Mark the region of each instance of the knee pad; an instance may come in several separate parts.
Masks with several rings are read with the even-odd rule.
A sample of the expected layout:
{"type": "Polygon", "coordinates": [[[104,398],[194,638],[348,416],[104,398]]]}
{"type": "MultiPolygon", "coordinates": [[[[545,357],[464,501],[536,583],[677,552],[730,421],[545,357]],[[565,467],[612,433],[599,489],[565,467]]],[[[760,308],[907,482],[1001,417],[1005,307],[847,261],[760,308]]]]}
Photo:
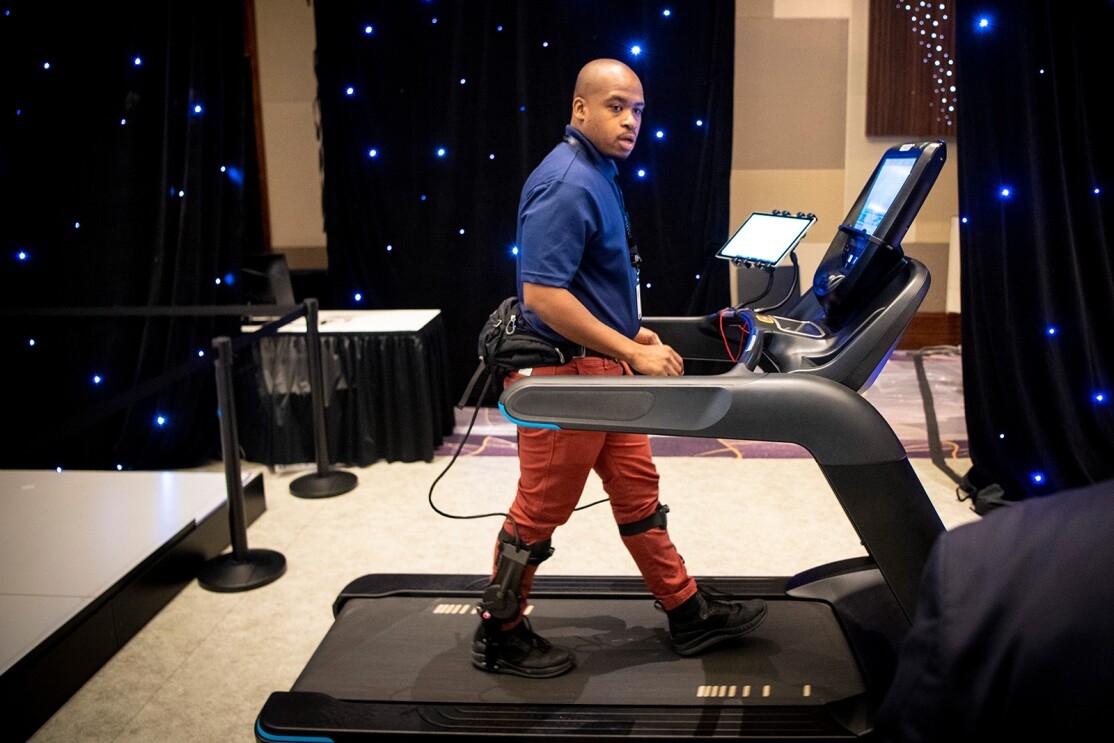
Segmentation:
{"type": "Polygon", "coordinates": [[[667,520],[666,515],[669,511],[669,506],[659,503],[657,508],[653,514],[641,520],[625,524],[619,524],[618,528],[620,535],[625,537],[638,535],[654,528],[666,529],[667,525],[667,520]]]}

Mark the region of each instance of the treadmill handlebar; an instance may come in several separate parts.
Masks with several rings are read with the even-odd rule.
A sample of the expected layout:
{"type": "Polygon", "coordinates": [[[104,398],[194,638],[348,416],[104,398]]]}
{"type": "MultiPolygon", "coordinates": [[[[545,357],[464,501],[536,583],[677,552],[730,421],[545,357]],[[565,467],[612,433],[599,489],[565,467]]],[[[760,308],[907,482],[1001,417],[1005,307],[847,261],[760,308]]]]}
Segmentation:
{"type": "Polygon", "coordinates": [[[880,413],[856,392],[831,380],[814,376],[757,373],[738,367],[729,374],[673,377],[640,376],[626,377],[527,377],[513,383],[501,395],[499,405],[504,415],[518,425],[581,430],[600,430],[665,435],[795,443],[807,449],[819,465],[856,465],[898,461],[906,458],[904,447],[880,413]]]}

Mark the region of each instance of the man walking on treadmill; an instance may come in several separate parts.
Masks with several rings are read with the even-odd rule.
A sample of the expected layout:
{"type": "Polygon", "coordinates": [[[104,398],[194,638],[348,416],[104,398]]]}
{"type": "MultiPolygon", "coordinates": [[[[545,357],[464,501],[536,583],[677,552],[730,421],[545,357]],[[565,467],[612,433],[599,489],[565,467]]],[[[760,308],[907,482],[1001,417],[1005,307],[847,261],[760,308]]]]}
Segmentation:
{"type": "MultiPolygon", "coordinates": [[[[564,365],[521,370],[508,376],[506,386],[528,375],[683,375],[683,359],[651,330],[641,327],[637,251],[630,236],[629,221],[618,184],[616,160],[626,160],[636,144],[645,105],[641,81],[627,65],[608,58],[587,63],[576,78],[570,121],[563,138],[530,175],[521,192],[517,228],[519,296],[526,320],[536,333],[561,346],[576,348],[575,357],[564,365]]],[[[537,566],[552,554],[551,535],[572,516],[591,470],[600,476],[623,542],[667,620],[673,650],[686,657],[754,631],[768,612],[763,600],[724,601],[707,594],[689,574],[666,529],[667,508],[658,501],[658,476],[646,434],[518,427],[520,475],[515,498],[496,541],[492,581],[481,599],[481,621],[473,640],[473,664],[483,671],[549,679],[573,668],[573,653],[534,634],[524,614],[537,566]]]]}

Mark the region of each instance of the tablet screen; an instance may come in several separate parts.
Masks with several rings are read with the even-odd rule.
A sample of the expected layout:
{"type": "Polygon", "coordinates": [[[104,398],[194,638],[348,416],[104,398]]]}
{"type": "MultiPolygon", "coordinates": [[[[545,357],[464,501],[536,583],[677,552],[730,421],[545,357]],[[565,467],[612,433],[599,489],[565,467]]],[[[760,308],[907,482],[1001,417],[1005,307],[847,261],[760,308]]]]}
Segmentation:
{"type": "Polygon", "coordinates": [[[718,251],[717,256],[730,260],[769,265],[776,265],[797,245],[815,220],[813,216],[793,216],[786,214],[756,213],[751,215],[738,230],[718,251]]]}

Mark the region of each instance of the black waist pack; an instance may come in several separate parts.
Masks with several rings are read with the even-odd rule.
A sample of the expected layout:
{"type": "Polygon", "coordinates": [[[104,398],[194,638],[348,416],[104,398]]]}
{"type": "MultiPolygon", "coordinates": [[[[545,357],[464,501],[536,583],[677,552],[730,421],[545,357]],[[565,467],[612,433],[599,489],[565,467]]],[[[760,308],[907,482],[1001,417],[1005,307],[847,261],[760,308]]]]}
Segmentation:
{"type": "Polygon", "coordinates": [[[560,347],[536,335],[523,317],[517,296],[510,296],[502,301],[485,322],[478,336],[477,348],[479,364],[457,406],[462,408],[467,404],[478,381],[486,375],[487,379],[476,405],[482,404],[489,386],[495,383],[500,387],[510,371],[526,368],[560,365],[570,360],[572,354],[570,349],[560,347]]]}

